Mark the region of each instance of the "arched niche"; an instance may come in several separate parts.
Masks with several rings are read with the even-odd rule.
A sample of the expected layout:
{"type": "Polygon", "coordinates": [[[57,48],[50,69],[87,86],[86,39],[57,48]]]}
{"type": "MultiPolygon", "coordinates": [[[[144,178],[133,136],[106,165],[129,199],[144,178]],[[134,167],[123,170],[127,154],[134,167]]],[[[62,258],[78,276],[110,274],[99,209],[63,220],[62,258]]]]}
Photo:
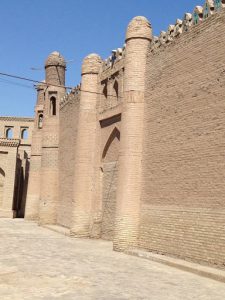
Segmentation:
{"type": "Polygon", "coordinates": [[[42,129],[43,125],[43,115],[41,112],[38,117],[38,128],[41,129],[42,129]]]}

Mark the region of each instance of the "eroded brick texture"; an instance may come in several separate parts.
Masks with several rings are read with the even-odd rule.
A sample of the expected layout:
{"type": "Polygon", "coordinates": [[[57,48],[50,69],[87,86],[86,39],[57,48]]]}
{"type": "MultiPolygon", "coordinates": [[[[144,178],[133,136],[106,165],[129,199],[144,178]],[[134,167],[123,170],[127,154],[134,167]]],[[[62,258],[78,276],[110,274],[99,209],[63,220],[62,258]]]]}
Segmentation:
{"type": "Polygon", "coordinates": [[[180,36],[174,43],[154,54],[149,53],[146,81],[145,131],[143,161],[143,183],[140,234],[140,247],[157,252],[177,256],[188,259],[213,263],[223,266],[225,254],[225,205],[223,200],[225,196],[224,175],[225,164],[224,157],[224,133],[225,123],[224,119],[225,107],[224,97],[225,93],[225,74],[224,70],[225,62],[224,49],[225,37],[224,33],[225,13],[223,12],[214,16],[180,36]]]}
{"type": "Polygon", "coordinates": [[[71,94],[68,96],[67,103],[60,109],[60,117],[59,152],[59,187],[60,185],[59,194],[59,203],[58,207],[57,220],[58,224],[65,226],[70,228],[71,222],[72,201],[73,195],[73,179],[75,174],[74,163],[76,149],[77,139],[77,128],[78,120],[79,106],[80,94],[71,94]]]}

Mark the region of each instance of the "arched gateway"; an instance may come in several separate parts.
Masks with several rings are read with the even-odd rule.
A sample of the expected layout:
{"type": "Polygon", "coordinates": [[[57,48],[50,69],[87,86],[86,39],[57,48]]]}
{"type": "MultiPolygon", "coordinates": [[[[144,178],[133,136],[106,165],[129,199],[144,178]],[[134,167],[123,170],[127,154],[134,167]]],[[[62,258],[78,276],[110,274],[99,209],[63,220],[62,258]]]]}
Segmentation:
{"type": "Polygon", "coordinates": [[[103,239],[112,240],[114,233],[114,228],[116,205],[116,192],[118,172],[118,162],[119,146],[120,134],[119,130],[115,127],[108,139],[104,148],[102,156],[102,170],[103,174],[102,191],[102,226],[101,235],[103,239]]]}

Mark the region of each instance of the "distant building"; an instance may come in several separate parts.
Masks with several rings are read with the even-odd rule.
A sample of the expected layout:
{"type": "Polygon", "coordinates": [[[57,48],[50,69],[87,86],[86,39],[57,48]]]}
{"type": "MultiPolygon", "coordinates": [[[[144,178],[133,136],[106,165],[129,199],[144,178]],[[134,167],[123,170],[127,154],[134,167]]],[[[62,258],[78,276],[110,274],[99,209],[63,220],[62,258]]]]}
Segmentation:
{"type": "Polygon", "coordinates": [[[30,118],[8,117],[0,117],[0,217],[24,217],[27,188],[29,169],[29,163],[31,152],[31,144],[34,119],[30,118]]]}

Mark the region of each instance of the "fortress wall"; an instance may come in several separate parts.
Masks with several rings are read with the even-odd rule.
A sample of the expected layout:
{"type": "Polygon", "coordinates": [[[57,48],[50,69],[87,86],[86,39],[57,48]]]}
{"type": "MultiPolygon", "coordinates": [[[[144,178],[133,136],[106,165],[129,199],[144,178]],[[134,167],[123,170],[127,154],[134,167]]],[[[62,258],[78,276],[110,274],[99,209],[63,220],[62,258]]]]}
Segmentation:
{"type": "Polygon", "coordinates": [[[207,262],[224,267],[225,247],[225,186],[224,182],[225,174],[225,52],[224,48],[225,40],[225,11],[211,17],[203,23],[193,27],[190,32],[184,33],[171,44],[155,53],[149,52],[146,83],[145,131],[143,161],[143,184],[141,214],[140,237],[139,246],[148,250],[201,262],[207,262]]]}
{"type": "Polygon", "coordinates": [[[73,189],[74,169],[74,165],[76,142],[77,124],[78,120],[79,98],[80,94],[73,95],[71,94],[67,103],[61,108],[60,113],[60,117],[59,156],[59,203],[57,217],[57,223],[61,225],[66,227],[70,227],[72,204],[73,189]]]}

